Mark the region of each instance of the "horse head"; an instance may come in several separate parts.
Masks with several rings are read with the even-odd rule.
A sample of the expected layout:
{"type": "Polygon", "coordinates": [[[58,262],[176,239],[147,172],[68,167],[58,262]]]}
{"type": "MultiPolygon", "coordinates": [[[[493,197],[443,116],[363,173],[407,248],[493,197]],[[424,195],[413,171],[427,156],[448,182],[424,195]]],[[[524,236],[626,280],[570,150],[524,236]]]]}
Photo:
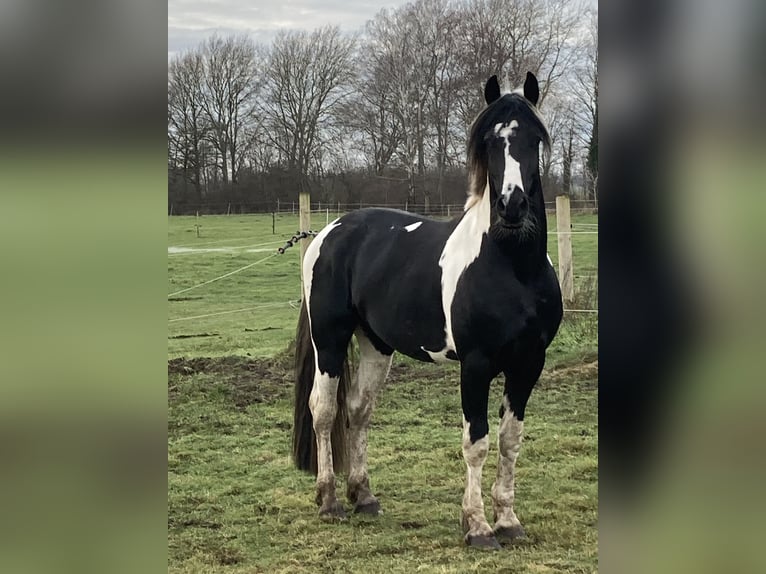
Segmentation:
{"type": "Polygon", "coordinates": [[[492,76],[485,85],[484,93],[487,106],[478,116],[470,131],[468,149],[469,168],[472,172],[471,195],[481,196],[489,189],[491,210],[491,234],[498,239],[527,236],[536,231],[539,221],[539,210],[544,208],[540,178],[540,143],[549,146],[548,133],[536,107],[539,97],[538,83],[534,74],[528,72],[522,89],[502,95],[496,75],[492,76]]]}

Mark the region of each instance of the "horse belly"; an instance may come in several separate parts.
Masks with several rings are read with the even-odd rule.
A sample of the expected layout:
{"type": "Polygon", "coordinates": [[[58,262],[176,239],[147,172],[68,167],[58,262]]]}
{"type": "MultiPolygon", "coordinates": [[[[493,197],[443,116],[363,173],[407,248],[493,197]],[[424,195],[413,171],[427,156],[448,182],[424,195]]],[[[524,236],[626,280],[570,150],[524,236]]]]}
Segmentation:
{"type": "Polygon", "coordinates": [[[438,283],[429,287],[424,286],[413,293],[414,289],[395,288],[389,284],[378,297],[365,297],[358,306],[359,315],[365,330],[391,349],[418,360],[431,362],[440,358],[434,356],[433,350],[441,351],[445,345],[445,319],[441,304],[439,287],[438,283]]]}

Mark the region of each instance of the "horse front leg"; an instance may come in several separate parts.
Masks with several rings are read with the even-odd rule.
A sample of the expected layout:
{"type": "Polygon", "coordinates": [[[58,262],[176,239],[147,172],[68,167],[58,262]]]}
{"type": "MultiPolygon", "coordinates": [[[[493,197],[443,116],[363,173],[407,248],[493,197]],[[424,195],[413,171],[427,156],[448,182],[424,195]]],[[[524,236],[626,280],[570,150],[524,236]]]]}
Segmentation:
{"type": "Polygon", "coordinates": [[[466,543],[471,546],[493,549],[500,549],[492,529],[486,519],[481,491],[482,469],[487,456],[489,444],[488,435],[487,407],[490,382],[493,377],[489,361],[484,356],[472,355],[463,360],[461,367],[461,399],[464,418],[462,447],[463,455],[467,467],[466,478],[466,486],[462,506],[462,524],[466,543]]]}
{"type": "Polygon", "coordinates": [[[544,350],[528,355],[523,362],[505,371],[506,380],[502,405],[500,409],[500,424],[498,432],[498,446],[499,454],[496,480],[492,487],[492,494],[495,526],[494,530],[496,537],[507,542],[525,536],[525,531],[514,511],[515,491],[515,467],[521,447],[523,433],[525,408],[532,389],[538,379],[544,365],[544,350]]]}
{"type": "Polygon", "coordinates": [[[513,509],[515,494],[515,465],[520,451],[523,432],[523,422],[510,406],[507,395],[503,399],[503,405],[501,409],[501,419],[498,434],[498,444],[499,450],[497,476],[492,488],[493,507],[495,524],[494,529],[495,535],[500,539],[510,540],[524,536],[525,532],[513,509]]]}

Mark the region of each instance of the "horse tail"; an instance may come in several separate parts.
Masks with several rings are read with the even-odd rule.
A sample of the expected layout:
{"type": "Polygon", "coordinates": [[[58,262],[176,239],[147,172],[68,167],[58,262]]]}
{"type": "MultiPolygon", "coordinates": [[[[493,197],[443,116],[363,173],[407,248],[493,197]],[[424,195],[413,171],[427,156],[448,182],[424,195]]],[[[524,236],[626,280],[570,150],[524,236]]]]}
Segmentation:
{"type": "MultiPolygon", "coordinates": [[[[293,460],[298,469],[317,474],[317,455],[316,438],[313,427],[313,419],[309,405],[309,400],[313,386],[315,371],[315,361],[307,307],[304,299],[300,312],[297,330],[295,352],[295,392],[293,438],[293,460]]],[[[347,432],[348,420],[346,402],[350,378],[348,355],[346,355],[340,374],[337,395],[337,412],[331,435],[331,441],[333,457],[333,468],[336,473],[347,472],[347,462],[348,443],[347,432]]]]}

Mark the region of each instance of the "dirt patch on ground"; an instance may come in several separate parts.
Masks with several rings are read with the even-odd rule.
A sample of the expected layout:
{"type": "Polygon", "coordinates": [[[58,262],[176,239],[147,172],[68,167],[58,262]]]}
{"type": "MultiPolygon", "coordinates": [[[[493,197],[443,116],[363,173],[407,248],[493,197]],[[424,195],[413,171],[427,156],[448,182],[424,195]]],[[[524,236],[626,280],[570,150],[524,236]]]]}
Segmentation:
{"type": "MultiPolygon", "coordinates": [[[[291,397],[293,392],[293,357],[286,353],[271,359],[258,359],[238,356],[222,357],[179,358],[168,361],[169,400],[174,400],[178,395],[179,388],[194,375],[206,375],[205,379],[224,392],[231,400],[237,409],[245,410],[248,406],[291,397]]],[[[598,359],[583,363],[563,366],[543,372],[539,385],[543,387],[568,382],[596,386],[598,376],[598,359]]],[[[446,375],[444,367],[434,366],[427,374],[421,369],[405,363],[393,363],[388,380],[388,385],[411,380],[414,376],[419,378],[442,377],[446,375]]],[[[459,375],[455,373],[449,373],[457,383],[459,375]]]]}
{"type": "Polygon", "coordinates": [[[564,366],[548,371],[544,371],[540,380],[540,386],[543,387],[549,384],[557,384],[564,381],[575,382],[588,388],[593,387],[597,387],[598,373],[598,358],[587,362],[571,365],[564,366]]]}
{"type": "Polygon", "coordinates": [[[268,402],[291,396],[293,386],[292,359],[283,356],[272,359],[251,359],[246,357],[194,358],[180,358],[169,360],[168,365],[169,401],[175,399],[181,386],[194,375],[201,375],[217,389],[222,390],[231,400],[236,408],[242,410],[253,404],[268,402]]]}

